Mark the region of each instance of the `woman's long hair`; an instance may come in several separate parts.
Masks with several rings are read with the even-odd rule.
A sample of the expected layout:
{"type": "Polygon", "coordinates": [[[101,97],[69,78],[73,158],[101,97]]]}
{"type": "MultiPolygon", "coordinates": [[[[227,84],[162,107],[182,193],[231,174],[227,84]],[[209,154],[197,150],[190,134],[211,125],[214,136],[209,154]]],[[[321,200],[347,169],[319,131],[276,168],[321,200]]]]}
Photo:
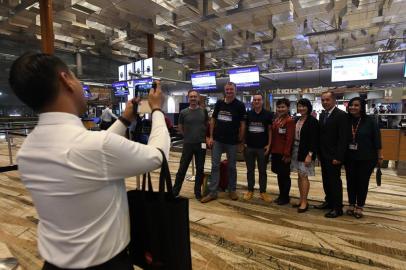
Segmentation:
{"type": "MultiPolygon", "coordinates": [[[[366,101],[363,99],[359,97],[355,97],[351,99],[348,104],[348,108],[352,105],[354,101],[359,101],[360,105],[360,114],[361,118],[365,118],[366,116],[366,101]]],[[[352,118],[353,118],[353,115],[350,113],[348,113],[349,117],[352,118]]]]}

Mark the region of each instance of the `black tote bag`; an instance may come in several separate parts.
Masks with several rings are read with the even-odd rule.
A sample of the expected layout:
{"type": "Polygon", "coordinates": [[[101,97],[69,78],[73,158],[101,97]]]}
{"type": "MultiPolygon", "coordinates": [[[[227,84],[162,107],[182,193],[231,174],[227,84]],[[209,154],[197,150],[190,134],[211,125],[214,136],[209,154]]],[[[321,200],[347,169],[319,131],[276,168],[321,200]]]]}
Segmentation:
{"type": "Polygon", "coordinates": [[[189,212],[188,199],[180,197],[175,198],[172,192],[172,184],[168,164],[165,156],[161,150],[163,158],[159,181],[159,192],[153,192],[150,174],[148,172],[148,190],[145,189],[147,175],[143,175],[142,190],[132,190],[127,192],[129,205],[131,230],[131,241],[129,247],[130,254],[133,264],[145,269],[187,270],[192,269],[190,243],[189,220],[189,212]],[[165,193],[165,184],[167,190],[165,193]]]}

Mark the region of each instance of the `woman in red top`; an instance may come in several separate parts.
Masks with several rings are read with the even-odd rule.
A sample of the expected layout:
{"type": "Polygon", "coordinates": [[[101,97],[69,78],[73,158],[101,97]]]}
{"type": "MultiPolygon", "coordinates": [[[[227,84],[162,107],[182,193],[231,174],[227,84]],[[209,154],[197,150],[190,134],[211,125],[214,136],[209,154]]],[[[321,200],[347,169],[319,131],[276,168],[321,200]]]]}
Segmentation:
{"type": "Polygon", "coordinates": [[[272,172],[276,173],[279,187],[279,197],[274,201],[279,205],[283,205],[288,204],[290,200],[289,195],[291,184],[290,171],[291,153],[295,130],[295,122],[289,115],[290,101],[285,98],[277,101],[276,105],[277,116],[272,125],[271,159],[272,165],[272,172]]]}

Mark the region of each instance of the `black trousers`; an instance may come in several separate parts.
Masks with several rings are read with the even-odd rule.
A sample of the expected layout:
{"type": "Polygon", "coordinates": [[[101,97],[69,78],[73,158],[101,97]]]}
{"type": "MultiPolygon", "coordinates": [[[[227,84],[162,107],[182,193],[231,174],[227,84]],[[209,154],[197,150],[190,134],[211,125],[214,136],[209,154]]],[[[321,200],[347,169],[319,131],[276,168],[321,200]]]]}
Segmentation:
{"type": "Polygon", "coordinates": [[[267,181],[266,166],[267,163],[265,159],[264,148],[253,148],[247,147],[244,152],[245,160],[247,168],[247,172],[248,190],[250,191],[254,191],[255,181],[255,163],[257,162],[258,165],[259,179],[260,192],[266,192],[267,185],[267,181]]]}
{"type": "Polygon", "coordinates": [[[133,265],[129,256],[127,247],[117,255],[108,261],[104,263],[99,265],[81,269],[64,268],[60,268],[56,266],[45,261],[42,270],[119,270],[117,269],[124,270],[133,270],[133,265]]]}
{"type": "Polygon", "coordinates": [[[325,199],[331,209],[342,209],[343,205],[343,193],[341,175],[341,169],[342,165],[333,165],[331,160],[320,158],[321,167],[322,175],[323,187],[325,194],[325,199]]]}
{"type": "Polygon", "coordinates": [[[276,173],[278,182],[279,190],[280,194],[279,195],[279,199],[284,200],[289,200],[289,195],[291,186],[290,169],[290,161],[289,163],[285,163],[282,159],[283,155],[281,154],[276,154],[272,153],[271,157],[272,167],[272,172],[276,173]]]}
{"type": "Polygon", "coordinates": [[[370,177],[377,163],[377,160],[353,160],[345,164],[346,177],[347,183],[347,190],[349,202],[350,205],[356,205],[360,207],[364,207],[367,196],[370,177]]]}
{"type": "Polygon", "coordinates": [[[186,173],[191,161],[194,155],[196,168],[195,185],[194,190],[195,196],[201,196],[201,189],[202,181],[204,173],[204,165],[205,161],[206,149],[202,149],[201,143],[184,143],[181,157],[180,164],[178,171],[176,175],[175,183],[173,187],[173,192],[176,197],[180,192],[186,173]]]}

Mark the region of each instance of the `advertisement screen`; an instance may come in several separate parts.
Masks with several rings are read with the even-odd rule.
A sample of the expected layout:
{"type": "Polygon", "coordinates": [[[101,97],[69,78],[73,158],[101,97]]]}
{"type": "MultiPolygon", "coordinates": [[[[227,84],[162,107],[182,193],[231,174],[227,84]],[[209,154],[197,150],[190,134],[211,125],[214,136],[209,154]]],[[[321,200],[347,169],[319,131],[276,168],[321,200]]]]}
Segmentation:
{"type": "Polygon", "coordinates": [[[248,67],[246,68],[239,68],[231,69],[228,71],[230,79],[230,82],[236,83],[237,87],[255,87],[259,86],[259,68],[257,67],[248,67]]]}
{"type": "Polygon", "coordinates": [[[129,92],[128,87],[128,85],[126,81],[122,82],[116,82],[112,84],[113,90],[114,88],[114,95],[117,96],[128,96],[129,92]]]}
{"type": "Polygon", "coordinates": [[[331,71],[332,73],[331,78],[332,82],[354,81],[361,80],[372,80],[377,79],[378,75],[378,67],[379,59],[378,55],[367,55],[369,56],[364,56],[336,59],[332,60],[332,66],[331,71]]]}
{"type": "Polygon", "coordinates": [[[126,79],[126,65],[121,65],[123,66],[119,66],[118,69],[118,80],[121,81],[125,81],[126,79]]]}
{"type": "Polygon", "coordinates": [[[152,58],[148,58],[148,59],[143,60],[143,74],[147,76],[153,76],[153,60],[152,58]]]}
{"type": "Polygon", "coordinates": [[[129,87],[133,87],[132,86],[131,76],[130,73],[134,73],[134,63],[129,63],[131,64],[127,64],[126,71],[127,75],[128,85],[129,87]]]}
{"type": "Polygon", "coordinates": [[[201,72],[197,73],[192,73],[191,77],[192,85],[193,89],[198,90],[212,90],[217,88],[216,81],[216,72],[201,72]]]}

